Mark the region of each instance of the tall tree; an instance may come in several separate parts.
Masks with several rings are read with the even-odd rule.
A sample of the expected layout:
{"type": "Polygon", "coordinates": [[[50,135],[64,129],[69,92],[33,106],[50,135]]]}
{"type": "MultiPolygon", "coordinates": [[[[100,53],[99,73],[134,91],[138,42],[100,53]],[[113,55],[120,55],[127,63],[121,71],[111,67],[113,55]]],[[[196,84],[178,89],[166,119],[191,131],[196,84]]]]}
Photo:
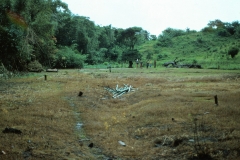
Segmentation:
{"type": "Polygon", "coordinates": [[[122,54],[122,60],[124,61],[128,61],[129,63],[128,69],[129,68],[133,68],[133,62],[138,59],[141,59],[141,55],[138,50],[134,49],[135,50],[125,50],[122,54]]]}
{"type": "MultiPolygon", "coordinates": [[[[21,54],[19,53],[21,41],[21,37],[22,37],[24,33],[25,25],[26,24],[23,17],[17,13],[16,14],[15,9],[16,5],[14,5],[13,1],[10,1],[4,0],[0,2],[0,22],[1,20],[0,27],[1,36],[0,39],[1,44],[0,49],[0,60],[2,64],[10,70],[22,70],[24,69],[25,61],[25,54],[21,54]]],[[[21,12],[19,8],[18,12],[21,12]]]]}
{"type": "Polygon", "coordinates": [[[138,50],[134,49],[134,48],[137,44],[141,44],[145,42],[145,41],[149,39],[149,33],[145,31],[140,27],[133,27],[129,28],[125,29],[127,30],[120,31],[119,35],[117,38],[118,43],[123,47],[127,47],[126,48],[122,54],[122,59],[123,61],[128,60],[129,62],[129,68],[132,68],[133,60],[139,58],[140,54],[139,54],[138,50]]]}
{"type": "MultiPolygon", "coordinates": [[[[2,14],[0,15],[1,21],[4,21],[0,25],[2,34],[12,38],[8,42],[8,48],[9,52],[4,52],[9,56],[1,56],[1,60],[5,63],[10,65],[9,69],[18,70],[24,70],[31,59],[33,57],[38,60],[45,65],[51,65],[50,61],[52,61],[56,48],[55,44],[56,40],[54,36],[57,24],[56,13],[65,11],[67,5],[59,0],[23,0],[13,1],[3,0],[0,4],[0,9],[2,14]],[[15,61],[12,61],[11,57],[14,57],[15,61]],[[11,51],[14,50],[14,52],[11,51]]],[[[1,41],[7,38],[5,37],[1,37],[1,41]]]]}
{"type": "Polygon", "coordinates": [[[127,28],[127,29],[122,31],[121,33],[120,31],[120,34],[118,38],[118,40],[121,46],[124,46],[131,50],[135,49],[134,48],[134,47],[138,41],[140,36],[138,35],[140,35],[140,31],[143,29],[139,27],[130,27],[132,28],[127,28]]]}

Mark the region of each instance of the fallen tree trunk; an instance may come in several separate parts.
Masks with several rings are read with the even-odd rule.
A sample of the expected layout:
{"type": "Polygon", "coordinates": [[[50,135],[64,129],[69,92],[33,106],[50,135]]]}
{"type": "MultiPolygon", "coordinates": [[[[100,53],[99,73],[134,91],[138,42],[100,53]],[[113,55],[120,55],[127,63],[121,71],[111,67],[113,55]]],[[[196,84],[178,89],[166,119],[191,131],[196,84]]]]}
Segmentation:
{"type": "Polygon", "coordinates": [[[58,72],[58,69],[46,69],[46,72],[58,72]]]}
{"type": "Polygon", "coordinates": [[[179,62],[184,61],[184,59],[176,61],[178,59],[176,58],[175,60],[171,62],[167,62],[163,64],[164,67],[168,67],[172,66],[170,67],[181,68],[197,68],[201,69],[202,68],[201,65],[195,64],[197,63],[189,64],[179,64],[179,62]]]}
{"type": "Polygon", "coordinates": [[[195,64],[185,64],[181,65],[177,65],[178,68],[197,68],[201,69],[202,68],[201,65],[195,64]]]}
{"type": "Polygon", "coordinates": [[[176,67],[178,62],[180,61],[175,61],[178,59],[177,56],[173,62],[167,62],[162,65],[165,67],[169,67],[169,65],[172,65],[172,67],[176,67]]]}

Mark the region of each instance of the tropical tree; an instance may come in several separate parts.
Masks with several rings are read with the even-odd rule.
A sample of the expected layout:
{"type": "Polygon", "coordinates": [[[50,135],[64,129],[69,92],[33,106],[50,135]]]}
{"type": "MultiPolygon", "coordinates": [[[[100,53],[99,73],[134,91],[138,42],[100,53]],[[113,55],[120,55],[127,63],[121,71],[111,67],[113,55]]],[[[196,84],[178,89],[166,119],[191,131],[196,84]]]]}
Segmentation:
{"type": "MultiPolygon", "coordinates": [[[[24,70],[26,63],[26,54],[20,54],[19,52],[21,49],[20,44],[22,43],[21,38],[23,37],[25,30],[26,24],[23,17],[19,15],[20,14],[15,12],[13,7],[17,6],[11,1],[4,0],[0,2],[0,18],[1,22],[0,27],[0,57],[0,61],[7,69],[12,70],[24,70]]],[[[20,12],[20,8],[16,8],[16,11],[20,12]]]]}
{"type": "Polygon", "coordinates": [[[213,21],[210,21],[207,25],[211,28],[217,29],[225,27],[224,26],[224,22],[220,21],[222,20],[217,19],[213,21]]]}
{"type": "Polygon", "coordinates": [[[4,52],[1,57],[1,61],[11,70],[25,70],[28,63],[31,61],[32,57],[40,62],[45,65],[51,66],[51,62],[56,51],[56,45],[55,47],[56,40],[54,36],[57,24],[57,19],[56,17],[57,13],[64,12],[67,10],[67,5],[59,0],[52,1],[52,0],[47,1],[43,0],[24,0],[12,1],[4,0],[0,2],[1,21],[4,22],[0,24],[1,30],[1,34],[9,37],[0,36],[4,46],[8,46],[6,50],[0,52],[4,52]],[[8,39],[9,40],[4,43],[4,39],[8,39]]]}
{"type": "Polygon", "coordinates": [[[145,32],[141,27],[133,27],[129,28],[125,29],[127,30],[122,30],[118,31],[117,35],[117,42],[119,45],[120,46],[125,48],[122,54],[122,60],[125,61],[129,61],[129,68],[132,68],[133,60],[139,59],[140,57],[140,55],[137,49],[134,49],[135,46],[143,43],[147,40],[149,40],[149,34],[146,30],[145,32]]]}
{"type": "Polygon", "coordinates": [[[133,62],[134,60],[141,59],[141,55],[138,50],[134,49],[135,50],[125,50],[122,54],[122,60],[124,61],[128,61],[129,63],[128,69],[129,68],[133,68],[133,62]]]}
{"type": "Polygon", "coordinates": [[[128,49],[133,50],[136,44],[139,44],[144,42],[142,41],[146,39],[146,37],[148,38],[145,34],[145,32],[143,32],[141,27],[132,27],[130,28],[125,29],[127,30],[120,31],[120,33],[117,40],[121,46],[127,47],[128,49]]]}

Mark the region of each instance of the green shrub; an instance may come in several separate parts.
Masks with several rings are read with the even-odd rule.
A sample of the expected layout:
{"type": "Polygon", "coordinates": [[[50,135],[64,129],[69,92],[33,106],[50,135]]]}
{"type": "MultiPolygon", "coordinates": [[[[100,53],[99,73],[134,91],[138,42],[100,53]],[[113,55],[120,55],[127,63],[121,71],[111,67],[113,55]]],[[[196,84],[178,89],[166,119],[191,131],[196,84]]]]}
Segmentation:
{"type": "Polygon", "coordinates": [[[0,66],[0,74],[3,74],[6,70],[4,66],[0,66]]]}
{"type": "Polygon", "coordinates": [[[86,58],[85,56],[80,54],[78,51],[73,49],[73,48],[68,47],[64,46],[66,47],[60,47],[56,55],[54,68],[82,68],[84,63],[85,58],[86,58]]]}
{"type": "Polygon", "coordinates": [[[214,32],[214,29],[210,27],[204,27],[201,31],[206,33],[209,32],[214,32]]]}
{"type": "Polygon", "coordinates": [[[223,29],[219,29],[219,31],[217,33],[218,36],[225,37],[231,36],[231,35],[227,30],[222,28],[223,29]]]}
{"type": "Polygon", "coordinates": [[[163,55],[162,54],[158,54],[157,56],[157,60],[161,60],[163,57],[163,55]]]}
{"type": "Polygon", "coordinates": [[[169,47],[173,45],[172,38],[168,36],[166,36],[160,35],[158,38],[158,40],[157,45],[163,47],[169,47]]]}
{"type": "Polygon", "coordinates": [[[236,26],[235,33],[236,34],[234,34],[236,38],[240,38],[240,26],[238,26],[237,28],[236,26]]]}
{"type": "Polygon", "coordinates": [[[39,72],[43,71],[43,68],[41,64],[36,60],[31,62],[30,62],[27,67],[28,71],[33,72],[39,72]]]}
{"type": "Polygon", "coordinates": [[[229,55],[233,58],[238,54],[239,50],[240,49],[234,47],[232,48],[228,51],[228,55],[229,55]]]}
{"type": "Polygon", "coordinates": [[[107,62],[102,63],[106,66],[110,63],[107,62]]]}

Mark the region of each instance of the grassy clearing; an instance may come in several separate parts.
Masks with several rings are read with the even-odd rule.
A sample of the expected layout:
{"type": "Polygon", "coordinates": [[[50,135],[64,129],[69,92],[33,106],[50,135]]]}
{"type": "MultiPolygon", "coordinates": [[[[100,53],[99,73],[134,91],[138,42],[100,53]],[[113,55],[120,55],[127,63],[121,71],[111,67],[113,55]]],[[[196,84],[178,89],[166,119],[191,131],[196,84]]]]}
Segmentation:
{"type": "Polygon", "coordinates": [[[240,154],[239,146],[240,136],[240,122],[239,118],[240,112],[239,108],[240,104],[240,76],[239,71],[217,70],[175,69],[166,68],[152,69],[112,69],[112,74],[105,69],[62,70],[57,73],[47,73],[49,79],[44,82],[44,72],[35,75],[22,78],[17,78],[1,81],[0,90],[0,129],[3,130],[7,127],[17,128],[22,131],[21,135],[10,133],[0,133],[1,149],[0,159],[105,159],[109,158],[116,159],[190,159],[198,158],[233,159],[239,158],[240,154]],[[105,85],[115,89],[117,83],[120,87],[126,83],[132,85],[137,91],[126,94],[114,100],[110,92],[104,90],[105,85]],[[218,95],[219,105],[214,105],[214,95],[218,95]],[[125,148],[117,142],[122,141],[126,144],[125,148]],[[83,92],[82,96],[78,97],[79,90],[83,92]],[[88,147],[90,143],[94,143],[92,148],[88,147]],[[84,125],[79,128],[77,124],[84,125]]]}

